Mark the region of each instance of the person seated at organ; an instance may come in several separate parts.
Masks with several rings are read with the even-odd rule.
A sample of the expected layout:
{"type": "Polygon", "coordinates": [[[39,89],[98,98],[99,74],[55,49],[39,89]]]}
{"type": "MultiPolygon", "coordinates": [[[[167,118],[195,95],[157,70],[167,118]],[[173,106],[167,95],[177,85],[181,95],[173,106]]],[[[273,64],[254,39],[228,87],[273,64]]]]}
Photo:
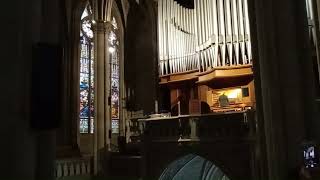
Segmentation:
{"type": "Polygon", "coordinates": [[[229,106],[229,101],[228,96],[224,95],[226,94],[224,92],[223,94],[219,96],[219,103],[220,107],[225,107],[229,106]]]}

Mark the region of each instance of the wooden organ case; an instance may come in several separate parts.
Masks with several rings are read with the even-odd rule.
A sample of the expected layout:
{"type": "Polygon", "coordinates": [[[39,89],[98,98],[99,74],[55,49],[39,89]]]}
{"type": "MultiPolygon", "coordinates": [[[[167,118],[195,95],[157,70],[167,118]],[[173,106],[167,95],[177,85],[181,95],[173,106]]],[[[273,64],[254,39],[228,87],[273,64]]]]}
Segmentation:
{"type": "Polygon", "coordinates": [[[201,73],[191,74],[173,74],[160,77],[160,86],[170,92],[170,97],[164,95],[163,98],[170,98],[170,109],[172,115],[201,114],[215,113],[237,111],[241,111],[251,109],[255,109],[255,94],[253,77],[253,73],[250,66],[245,66],[247,67],[227,68],[223,70],[211,70],[205,74],[201,73]],[[224,95],[227,99],[227,104],[223,105],[221,103],[221,99],[224,95]],[[244,73],[238,73],[239,69],[241,71],[247,71],[244,73]],[[216,71],[222,71],[217,76],[216,71]]]}

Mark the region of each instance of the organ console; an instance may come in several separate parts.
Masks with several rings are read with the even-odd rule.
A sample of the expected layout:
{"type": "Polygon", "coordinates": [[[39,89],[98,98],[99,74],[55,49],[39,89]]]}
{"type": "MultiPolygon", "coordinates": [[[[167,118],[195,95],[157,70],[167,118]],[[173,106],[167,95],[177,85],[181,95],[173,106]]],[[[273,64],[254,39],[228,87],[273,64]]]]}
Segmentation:
{"type": "Polygon", "coordinates": [[[187,107],[202,107],[197,109],[202,112],[217,112],[230,110],[234,110],[245,107],[255,107],[252,65],[251,41],[247,0],[194,0],[194,8],[190,9],[180,5],[177,1],[171,0],[158,0],[158,29],[159,65],[160,85],[170,91],[171,111],[177,110],[176,106],[178,102],[181,107],[182,114],[187,114],[194,111],[187,107]],[[233,98],[230,99],[230,108],[220,107],[216,100],[216,96],[224,92],[230,92],[235,89],[240,93],[241,97],[233,98]],[[248,96],[242,97],[243,91],[249,92],[248,96]],[[196,100],[199,102],[199,106],[194,105],[196,100]],[[250,90],[243,90],[246,88],[250,90]]]}

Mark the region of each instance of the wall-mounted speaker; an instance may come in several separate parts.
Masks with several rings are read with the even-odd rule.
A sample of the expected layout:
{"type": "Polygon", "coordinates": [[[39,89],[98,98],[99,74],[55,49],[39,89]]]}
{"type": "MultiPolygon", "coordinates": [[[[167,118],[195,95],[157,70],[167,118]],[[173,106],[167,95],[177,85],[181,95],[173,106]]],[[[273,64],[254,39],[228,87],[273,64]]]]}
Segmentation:
{"type": "Polygon", "coordinates": [[[62,48],[60,45],[40,43],[33,46],[32,55],[32,76],[31,95],[31,112],[30,123],[32,128],[40,130],[47,130],[57,128],[59,127],[61,116],[62,74],[62,61],[63,57],[62,48]]]}

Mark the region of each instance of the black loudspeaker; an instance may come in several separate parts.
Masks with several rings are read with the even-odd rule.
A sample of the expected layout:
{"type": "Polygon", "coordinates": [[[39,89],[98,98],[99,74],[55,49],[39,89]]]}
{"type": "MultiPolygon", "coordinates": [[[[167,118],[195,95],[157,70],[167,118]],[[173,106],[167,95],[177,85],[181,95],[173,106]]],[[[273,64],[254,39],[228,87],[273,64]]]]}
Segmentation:
{"type": "Polygon", "coordinates": [[[30,123],[32,128],[40,130],[48,130],[58,128],[60,124],[61,115],[62,83],[62,47],[58,45],[52,44],[39,43],[33,46],[32,55],[32,71],[31,100],[31,112],[30,123]]]}

